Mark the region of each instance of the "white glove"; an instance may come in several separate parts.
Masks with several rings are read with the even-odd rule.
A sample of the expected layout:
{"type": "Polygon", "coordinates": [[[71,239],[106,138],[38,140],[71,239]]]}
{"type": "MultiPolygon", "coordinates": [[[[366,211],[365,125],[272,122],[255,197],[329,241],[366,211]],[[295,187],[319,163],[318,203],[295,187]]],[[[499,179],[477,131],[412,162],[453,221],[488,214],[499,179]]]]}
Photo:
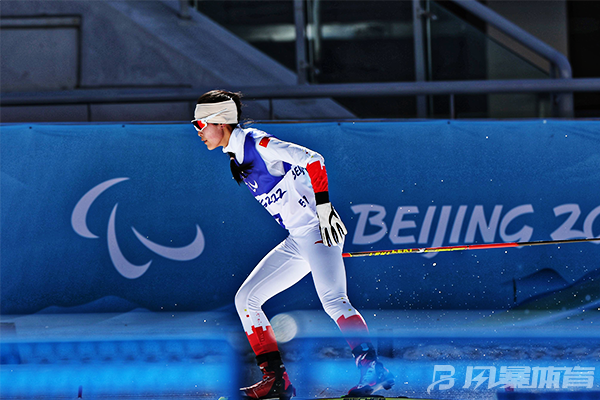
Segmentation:
{"type": "Polygon", "coordinates": [[[316,205],[317,216],[319,220],[321,236],[323,240],[323,244],[329,247],[338,245],[342,243],[344,237],[347,233],[347,229],[341,220],[338,214],[335,210],[330,202],[316,205]]]}

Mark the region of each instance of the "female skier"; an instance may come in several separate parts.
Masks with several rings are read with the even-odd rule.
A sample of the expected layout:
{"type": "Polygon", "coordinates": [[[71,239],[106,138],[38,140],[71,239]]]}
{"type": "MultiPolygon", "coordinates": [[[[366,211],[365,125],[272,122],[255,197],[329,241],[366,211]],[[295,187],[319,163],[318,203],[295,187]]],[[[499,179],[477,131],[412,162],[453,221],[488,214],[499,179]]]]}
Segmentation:
{"type": "Polygon", "coordinates": [[[253,195],[267,210],[281,226],[289,231],[289,236],[262,259],[241,286],[235,297],[235,306],[263,376],[262,381],[240,390],[243,395],[253,399],[278,398],[288,400],[295,392],[282,361],[274,333],[261,307],[267,300],[295,284],[310,272],[320,300],[327,314],[336,322],[350,346],[360,373],[360,382],[348,391],[348,396],[367,396],[381,388],[390,389],[394,383],[393,375],[377,360],[376,352],[369,338],[367,325],[361,315],[349,302],[346,292],[346,279],[342,250],[346,229],[329,200],[327,176],[323,157],[318,153],[298,145],[280,140],[262,131],[238,125],[241,115],[240,94],[217,90],[206,93],[199,98],[192,122],[209,151],[222,146],[223,152],[229,155],[232,174],[238,184],[244,183],[253,195]]]}

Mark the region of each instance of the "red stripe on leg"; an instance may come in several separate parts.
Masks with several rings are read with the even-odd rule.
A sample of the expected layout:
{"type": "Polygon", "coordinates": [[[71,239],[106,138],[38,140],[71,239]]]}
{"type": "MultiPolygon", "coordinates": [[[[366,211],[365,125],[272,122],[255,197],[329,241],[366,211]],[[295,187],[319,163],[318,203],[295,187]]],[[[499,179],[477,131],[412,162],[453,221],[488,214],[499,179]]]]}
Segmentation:
{"type": "Polygon", "coordinates": [[[257,355],[275,351],[278,351],[278,347],[274,333],[271,326],[267,326],[265,330],[261,327],[255,328],[257,327],[252,326],[253,334],[247,334],[248,339],[251,346],[255,354],[257,355]]]}
{"type": "Polygon", "coordinates": [[[341,331],[345,337],[350,347],[353,349],[362,343],[370,341],[368,328],[364,320],[361,315],[354,315],[346,318],[342,315],[336,322],[341,331]]]}
{"type": "Polygon", "coordinates": [[[336,322],[343,333],[353,333],[351,334],[362,333],[368,335],[368,328],[364,320],[361,315],[353,315],[347,318],[342,315],[336,322]]]}

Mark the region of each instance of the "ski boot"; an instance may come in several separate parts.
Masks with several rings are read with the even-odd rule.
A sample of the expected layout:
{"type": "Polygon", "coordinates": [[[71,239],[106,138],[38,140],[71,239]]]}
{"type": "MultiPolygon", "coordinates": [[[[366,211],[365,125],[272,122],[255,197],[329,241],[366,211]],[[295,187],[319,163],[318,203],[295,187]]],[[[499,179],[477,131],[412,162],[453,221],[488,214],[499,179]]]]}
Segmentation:
{"type": "Polygon", "coordinates": [[[276,351],[256,356],[257,363],[263,373],[263,377],[261,381],[251,386],[240,389],[242,397],[249,400],[256,399],[270,399],[277,398],[281,400],[288,400],[297,393],[290,382],[288,375],[284,366],[279,352],[276,351]]]}
{"type": "Polygon", "coordinates": [[[394,384],[394,376],[384,367],[382,363],[377,360],[376,352],[371,343],[363,343],[355,348],[352,352],[355,358],[356,364],[361,374],[359,383],[349,390],[348,394],[343,397],[360,397],[369,396],[373,393],[381,389],[389,390],[394,384]]]}

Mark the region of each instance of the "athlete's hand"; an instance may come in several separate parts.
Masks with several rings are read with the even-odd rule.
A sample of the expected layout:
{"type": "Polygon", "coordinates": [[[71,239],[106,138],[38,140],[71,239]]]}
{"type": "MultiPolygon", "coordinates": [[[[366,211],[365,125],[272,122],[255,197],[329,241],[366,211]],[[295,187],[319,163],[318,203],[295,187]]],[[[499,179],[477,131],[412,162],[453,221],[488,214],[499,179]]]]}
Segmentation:
{"type": "Polygon", "coordinates": [[[338,214],[335,210],[330,202],[321,204],[317,204],[316,209],[319,221],[322,240],[323,240],[323,244],[329,247],[337,245],[342,243],[344,237],[347,233],[347,229],[341,220],[338,214]]]}

